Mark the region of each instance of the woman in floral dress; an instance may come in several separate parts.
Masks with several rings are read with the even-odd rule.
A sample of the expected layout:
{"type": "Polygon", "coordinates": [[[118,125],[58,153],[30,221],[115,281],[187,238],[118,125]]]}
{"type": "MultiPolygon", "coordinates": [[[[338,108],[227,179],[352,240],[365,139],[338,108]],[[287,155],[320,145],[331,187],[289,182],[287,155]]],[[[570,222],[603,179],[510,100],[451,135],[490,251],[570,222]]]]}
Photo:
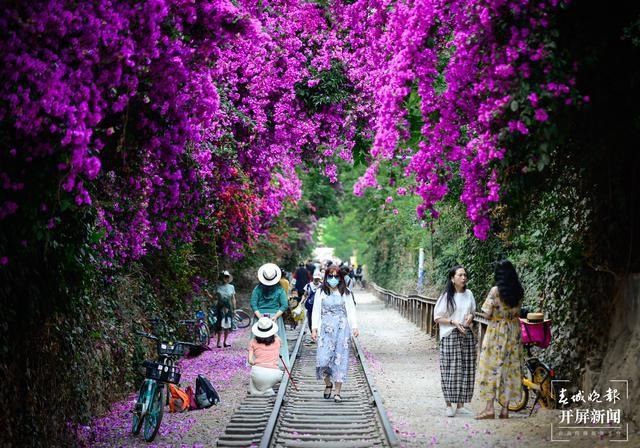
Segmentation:
{"type": "Polygon", "coordinates": [[[322,285],[315,295],[312,313],[312,339],[318,342],[316,361],[316,373],[317,379],[323,379],[325,384],[324,398],[329,399],[335,383],[335,389],[334,402],[342,401],[340,394],[342,385],[346,381],[349,360],[350,342],[351,331],[356,338],[359,334],[354,303],[350,292],[347,288],[344,277],[338,266],[332,266],[328,268],[322,285]]]}
{"type": "Polygon", "coordinates": [[[519,397],[521,393],[521,374],[522,356],[520,338],[519,312],[524,293],[514,266],[507,260],[500,261],[495,270],[495,279],[496,285],[490,291],[482,307],[483,314],[490,322],[483,340],[479,363],[479,397],[487,403],[484,411],[477,415],[476,419],[494,419],[494,401],[497,397],[504,406],[499,416],[501,418],[508,418],[508,405],[510,401],[519,397]]]}

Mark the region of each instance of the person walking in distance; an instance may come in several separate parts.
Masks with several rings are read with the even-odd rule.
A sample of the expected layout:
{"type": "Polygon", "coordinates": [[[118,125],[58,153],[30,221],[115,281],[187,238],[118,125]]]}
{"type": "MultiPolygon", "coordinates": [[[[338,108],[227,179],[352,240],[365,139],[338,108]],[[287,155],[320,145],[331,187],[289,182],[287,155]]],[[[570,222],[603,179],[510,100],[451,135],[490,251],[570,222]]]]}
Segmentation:
{"type": "Polygon", "coordinates": [[[304,263],[300,262],[298,267],[294,274],[295,282],[295,287],[298,296],[301,300],[304,294],[304,289],[307,284],[312,281],[312,276],[309,272],[305,267],[304,263]]]}
{"type": "Polygon", "coordinates": [[[356,312],[350,291],[347,289],[344,278],[339,267],[332,264],[327,270],[324,281],[315,295],[312,313],[312,339],[318,343],[316,359],[316,378],[324,380],[325,386],[323,397],[328,400],[335,384],[334,402],[342,402],[341,388],[347,377],[351,333],[356,338],[359,334],[356,312]]]}
{"type": "Polygon", "coordinates": [[[441,384],[446,405],[446,410],[445,414],[449,417],[454,417],[457,413],[461,415],[472,415],[472,412],[465,408],[463,404],[471,401],[474,389],[476,352],[475,339],[470,327],[476,307],[475,299],[471,291],[467,289],[467,273],[463,266],[455,266],[449,272],[446,289],[436,302],[434,313],[434,321],[439,324],[440,334],[440,362],[441,384]],[[457,403],[457,409],[452,408],[452,403],[457,403]]]}
{"type": "Polygon", "coordinates": [[[363,267],[360,263],[356,268],[355,273],[355,282],[356,286],[359,282],[360,286],[360,287],[364,289],[363,276],[363,267]]]}
{"type": "Polygon", "coordinates": [[[318,272],[313,274],[313,281],[305,286],[304,292],[304,296],[302,302],[306,310],[307,314],[307,319],[310,332],[312,329],[312,313],[315,296],[317,292],[321,285],[322,275],[318,272]]]}

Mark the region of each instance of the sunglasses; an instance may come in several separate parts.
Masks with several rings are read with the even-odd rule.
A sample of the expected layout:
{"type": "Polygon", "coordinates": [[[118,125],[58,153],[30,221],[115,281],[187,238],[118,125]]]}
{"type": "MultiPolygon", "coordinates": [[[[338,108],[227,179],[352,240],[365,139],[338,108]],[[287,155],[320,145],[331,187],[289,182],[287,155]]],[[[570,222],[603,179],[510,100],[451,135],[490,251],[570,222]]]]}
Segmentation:
{"type": "Polygon", "coordinates": [[[331,274],[327,275],[327,278],[340,278],[340,275],[336,274],[331,274]]]}

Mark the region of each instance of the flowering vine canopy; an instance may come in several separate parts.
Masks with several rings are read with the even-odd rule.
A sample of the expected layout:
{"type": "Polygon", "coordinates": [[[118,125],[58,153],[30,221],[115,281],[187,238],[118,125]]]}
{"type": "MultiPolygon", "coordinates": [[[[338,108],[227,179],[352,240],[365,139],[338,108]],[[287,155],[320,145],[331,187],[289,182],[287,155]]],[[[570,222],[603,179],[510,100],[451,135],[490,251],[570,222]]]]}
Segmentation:
{"type": "Polygon", "coordinates": [[[2,55],[0,70],[0,112],[2,144],[0,151],[0,222],[27,217],[40,226],[54,229],[69,212],[90,211],[100,236],[95,244],[107,260],[136,259],[152,248],[206,236],[219,242],[225,253],[234,256],[266,230],[285,202],[299,200],[301,184],[294,169],[304,163],[321,164],[327,176],[336,181],[336,158],[352,161],[355,138],[370,140],[369,169],[355,186],[355,195],[377,185],[376,173],[388,160],[400,165],[414,181],[413,192],[423,198],[417,214],[438,216],[434,206],[447,194],[449,180],[458,175],[463,181],[462,201],[478,238],[487,237],[491,204],[499,201],[500,161],[506,156],[510,135],[525,136],[548,123],[555,106],[576,101],[573,75],[559,68],[550,29],[559,0],[373,0],[314,2],[295,0],[185,0],[107,1],[35,0],[5,4],[0,20],[2,55]],[[419,144],[407,145],[409,130],[406,100],[417,94],[421,119],[419,144]]]}

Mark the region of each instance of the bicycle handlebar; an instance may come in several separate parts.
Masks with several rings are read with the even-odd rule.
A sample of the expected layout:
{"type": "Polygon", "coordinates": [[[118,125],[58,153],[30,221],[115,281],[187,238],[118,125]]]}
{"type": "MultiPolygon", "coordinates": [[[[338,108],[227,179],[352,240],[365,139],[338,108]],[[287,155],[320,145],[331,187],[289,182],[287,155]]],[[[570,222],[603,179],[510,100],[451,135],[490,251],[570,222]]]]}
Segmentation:
{"type": "MultiPolygon", "coordinates": [[[[150,333],[145,332],[137,330],[136,329],[135,334],[155,341],[159,341],[161,343],[168,343],[168,341],[164,341],[160,340],[160,338],[150,333]]],[[[173,341],[172,340],[173,344],[180,344],[184,346],[196,348],[200,348],[201,346],[197,344],[190,342],[175,340],[177,341],[173,341]]]]}
{"type": "Polygon", "coordinates": [[[137,335],[153,340],[158,341],[159,339],[157,336],[153,335],[153,334],[138,330],[136,330],[133,332],[137,335]]]}

